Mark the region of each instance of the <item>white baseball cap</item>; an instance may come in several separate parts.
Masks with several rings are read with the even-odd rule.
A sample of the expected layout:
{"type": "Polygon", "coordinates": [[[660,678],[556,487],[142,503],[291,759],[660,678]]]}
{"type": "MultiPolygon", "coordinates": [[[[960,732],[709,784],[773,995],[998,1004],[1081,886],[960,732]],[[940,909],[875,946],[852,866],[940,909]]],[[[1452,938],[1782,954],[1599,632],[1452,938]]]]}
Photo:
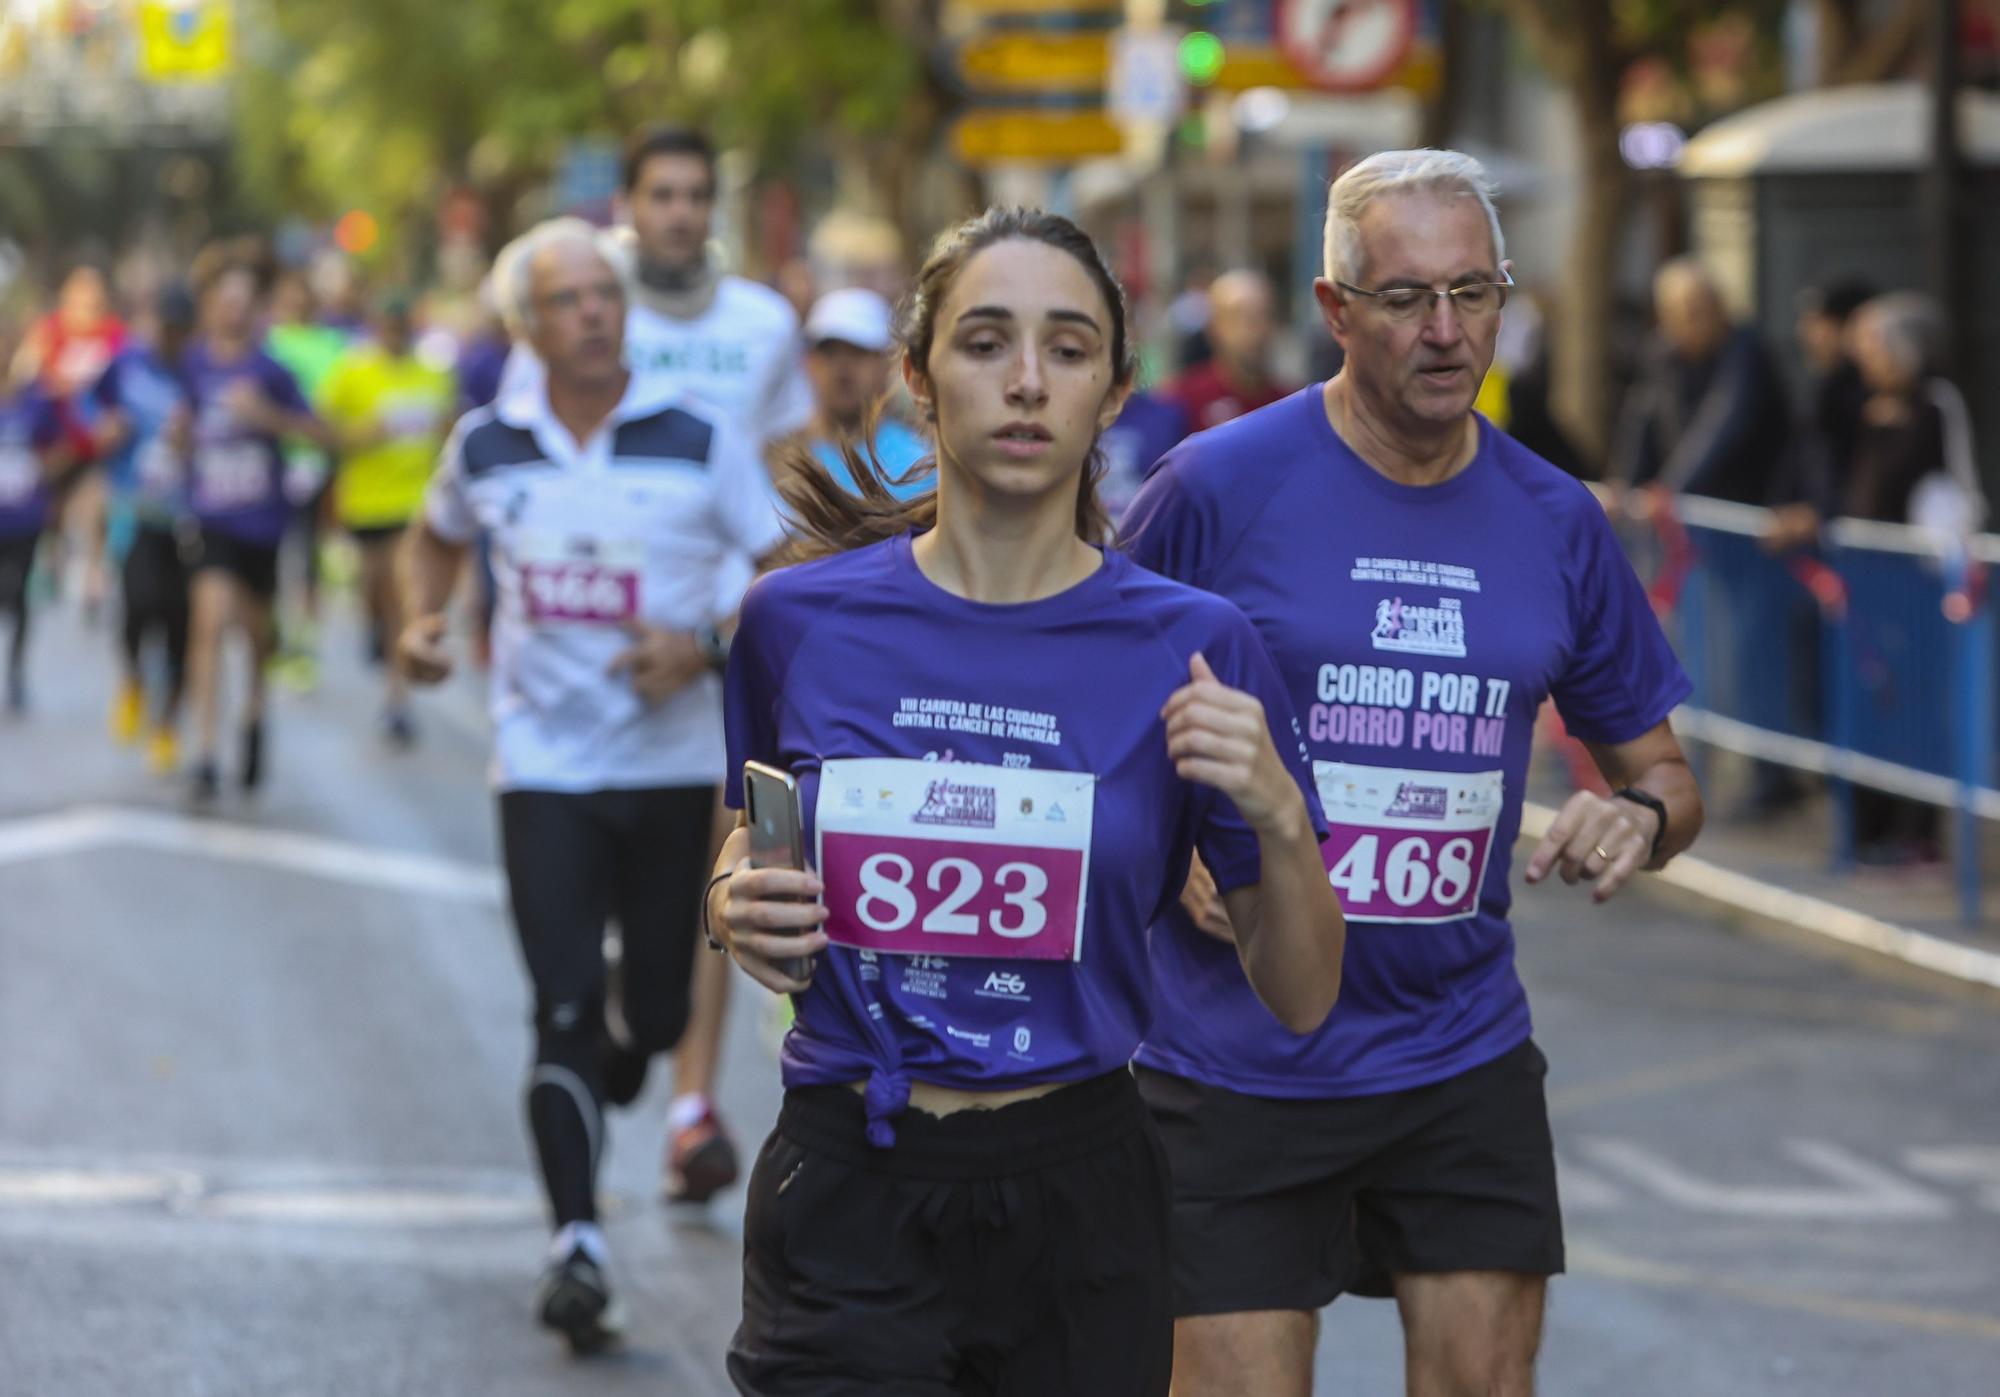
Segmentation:
{"type": "Polygon", "coordinates": [[[807,345],[817,345],[826,341],[839,341],[866,350],[879,352],[888,350],[894,343],[891,306],[883,296],[867,288],[853,287],[833,291],[821,296],[814,304],[804,326],[804,334],[807,345]]]}

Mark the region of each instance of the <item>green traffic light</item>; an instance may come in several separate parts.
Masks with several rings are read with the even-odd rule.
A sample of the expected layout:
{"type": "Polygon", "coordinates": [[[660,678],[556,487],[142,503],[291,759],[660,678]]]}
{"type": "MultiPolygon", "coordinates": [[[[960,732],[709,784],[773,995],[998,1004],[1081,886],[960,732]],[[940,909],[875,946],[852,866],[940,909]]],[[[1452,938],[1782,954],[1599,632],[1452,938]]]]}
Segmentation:
{"type": "Polygon", "coordinates": [[[1205,86],[1214,82],[1221,72],[1225,58],[1224,45],[1214,34],[1204,31],[1193,31],[1184,36],[1178,47],[1178,59],[1181,72],[1188,82],[1197,86],[1205,86]]]}

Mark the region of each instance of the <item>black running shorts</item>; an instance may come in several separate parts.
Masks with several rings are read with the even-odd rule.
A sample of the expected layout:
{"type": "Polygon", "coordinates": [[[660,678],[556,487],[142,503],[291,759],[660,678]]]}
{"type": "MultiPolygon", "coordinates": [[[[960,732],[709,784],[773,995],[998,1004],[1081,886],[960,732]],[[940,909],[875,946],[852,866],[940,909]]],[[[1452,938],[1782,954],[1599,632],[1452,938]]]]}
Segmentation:
{"type": "Polygon", "coordinates": [[[231,576],[262,601],[272,600],[278,592],[278,546],[250,542],[204,528],[200,533],[198,550],[192,571],[197,574],[208,569],[217,569],[231,576]]]}
{"type": "Polygon", "coordinates": [[[1176,1315],[1317,1310],[1343,1293],[1388,1297],[1396,1274],[1494,1270],[1547,1276],[1563,1271],[1564,1248],[1551,1133],[1544,1092],[1545,1058],[1531,1040],[1490,1062],[1426,1087],[1363,1097],[1304,1100],[1255,1097],[1140,1067],[1135,1075],[1168,1151],[1174,1178],[1173,1267],[1176,1315]]]}
{"type": "Polygon", "coordinates": [[[727,1359],[736,1390],[754,1397],[941,1397],[963,1393],[992,1397],[1167,1397],[1172,1355],[1167,1230],[1169,1187],[1164,1156],[1128,1073],[1121,1070],[1001,1109],[964,1111],[941,1118],[910,1111],[897,1120],[897,1143],[887,1151],[867,1145],[861,1096],[839,1085],[791,1091],[750,1178],[745,1225],[744,1314],[727,1359]]]}

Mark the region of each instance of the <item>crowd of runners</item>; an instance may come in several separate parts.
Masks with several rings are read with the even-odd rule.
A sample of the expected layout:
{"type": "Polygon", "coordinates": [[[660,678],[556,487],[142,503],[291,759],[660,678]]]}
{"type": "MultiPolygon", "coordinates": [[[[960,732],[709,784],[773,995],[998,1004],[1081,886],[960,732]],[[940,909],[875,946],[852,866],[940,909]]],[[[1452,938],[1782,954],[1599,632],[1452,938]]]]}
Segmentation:
{"type": "Polygon", "coordinates": [[[308,593],[323,527],[351,539],[390,744],[417,740],[410,694],[477,654],[490,666],[494,786],[512,917],[534,997],[526,1115],[553,1225],[533,1313],[580,1353],[615,1343],[625,1326],[595,1192],[610,1107],[638,1100],[654,1057],[673,1056],[663,1192],[703,1203],[738,1180],[737,1147],[711,1101],[734,966],[792,1004],[781,1115],[748,1171],[742,1319],[725,1361],[744,1394],[1308,1394],[1318,1312],[1343,1293],[1397,1300],[1412,1394],[1531,1393],[1547,1283],[1565,1262],[1549,1113],[1507,913],[1536,713],[1550,698],[1615,793],[1573,795],[1523,869],[1603,903],[1695,840],[1703,804],[1667,719],[1690,687],[1593,495],[1474,412],[1512,284],[1487,174],[1453,151],[1384,152],[1355,164],[1331,186],[1317,298],[1341,371],[1289,395],[1249,391],[1224,357],[1173,431],[1135,381],[1135,338],[1121,286],[1085,233],[1055,213],[996,207],[942,235],[893,312],[875,291],[842,287],[799,309],[713,260],[716,160],[698,132],[658,128],[629,144],[614,228],[555,218],[505,248],[488,282],[499,329],[440,339],[404,292],[383,288],[359,323],[315,311],[296,277],[278,304],[255,248],[217,246],[124,326],[81,272],[43,323],[7,328],[0,490],[0,599],[12,620],[8,703],[31,706],[23,646],[38,578],[116,579],[123,674],[110,722],[204,808],[274,772],[264,677],[313,644],[308,593]],[[235,631],[252,663],[225,722],[220,665],[235,631]],[[803,866],[774,864],[757,837],[797,818],[803,866]],[[746,762],[775,780],[746,811],[746,762]]]}

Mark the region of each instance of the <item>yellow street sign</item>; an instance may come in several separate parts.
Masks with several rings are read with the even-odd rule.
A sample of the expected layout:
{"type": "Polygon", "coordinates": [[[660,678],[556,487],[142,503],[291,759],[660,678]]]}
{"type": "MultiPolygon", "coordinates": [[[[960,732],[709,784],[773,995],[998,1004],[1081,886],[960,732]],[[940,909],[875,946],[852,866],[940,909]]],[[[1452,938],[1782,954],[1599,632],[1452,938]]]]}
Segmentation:
{"type": "MultiPolygon", "coordinates": [[[[1226,45],[1223,63],[1210,88],[1230,93],[1261,87],[1295,90],[1315,90],[1317,85],[1299,71],[1277,45],[1234,41],[1226,45]]],[[[1434,94],[1441,80],[1439,56],[1433,47],[1419,42],[1404,63],[1382,85],[1386,87],[1407,88],[1425,97],[1434,94]]]]}
{"type": "Polygon", "coordinates": [[[948,30],[953,20],[963,17],[989,17],[995,15],[1075,15],[1096,18],[1110,16],[1123,17],[1126,0],[946,0],[946,22],[948,30]]]}
{"type": "Polygon", "coordinates": [[[1122,130],[1100,110],[1045,111],[1018,109],[975,109],[958,117],[951,132],[953,151],[962,163],[976,167],[1013,162],[1063,164],[1121,153],[1123,146],[1122,130]]]}
{"type": "Polygon", "coordinates": [[[980,92],[1094,91],[1103,88],[1110,68],[1110,36],[1108,31],[1059,32],[1023,30],[985,32],[964,42],[957,51],[956,64],[967,85],[980,92]]]}
{"type": "Polygon", "coordinates": [[[224,0],[183,0],[178,4],[167,0],[142,0],[139,10],[140,46],[139,67],[142,78],[153,82],[208,81],[221,78],[229,68],[231,44],[228,7],[224,0]]]}

